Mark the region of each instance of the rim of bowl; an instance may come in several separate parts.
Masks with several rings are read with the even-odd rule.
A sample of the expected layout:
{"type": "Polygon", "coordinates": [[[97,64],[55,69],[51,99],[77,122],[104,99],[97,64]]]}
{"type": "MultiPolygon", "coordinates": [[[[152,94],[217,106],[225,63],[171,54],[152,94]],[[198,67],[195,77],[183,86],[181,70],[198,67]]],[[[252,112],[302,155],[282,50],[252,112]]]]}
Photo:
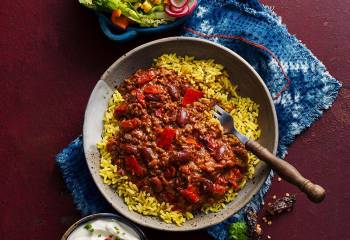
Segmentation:
{"type": "Polygon", "coordinates": [[[71,234],[79,227],[89,221],[97,219],[112,219],[123,223],[127,225],[131,228],[137,233],[140,238],[140,240],[147,240],[147,238],[143,231],[131,221],[121,216],[110,213],[96,213],[98,214],[94,214],[86,216],[77,221],[70,226],[63,235],[60,240],[67,240],[70,235],[71,234]]]}
{"type": "MultiPolygon", "coordinates": [[[[124,54],[119,58],[111,65],[107,69],[102,75],[100,79],[102,82],[110,73],[110,69],[112,69],[119,65],[123,60],[131,55],[136,52],[146,47],[159,44],[159,43],[176,41],[181,40],[196,41],[205,43],[221,49],[228,52],[244,64],[253,73],[255,77],[263,88],[265,94],[269,100],[269,104],[271,108],[273,117],[273,126],[275,130],[275,137],[273,145],[273,149],[272,153],[276,154],[277,150],[279,134],[278,122],[275,107],[271,95],[267,87],[264,82],[260,76],[250,64],[243,58],[235,52],[228,48],[220,44],[204,39],[192,37],[174,36],[176,37],[168,37],[155,40],[141,45],[131,50],[124,54]]],[[[246,199],[241,204],[237,205],[238,210],[234,213],[223,218],[218,221],[214,221],[192,229],[182,229],[181,227],[173,228],[169,228],[165,229],[160,226],[155,225],[150,223],[140,221],[135,218],[130,218],[127,214],[118,211],[114,205],[115,205],[108,197],[107,193],[104,192],[97,183],[96,177],[100,177],[94,175],[92,171],[90,162],[88,160],[87,155],[84,151],[87,164],[91,175],[96,185],[100,192],[111,206],[123,216],[140,225],[154,229],[165,231],[174,232],[184,232],[198,230],[206,228],[214,225],[224,221],[236,213],[252,200],[253,196],[259,191],[269,175],[271,169],[267,164],[267,172],[264,181],[259,182],[256,186],[256,190],[246,195],[246,199]]],[[[89,107],[92,93],[91,94],[86,109],[89,107]]],[[[150,217],[152,216],[147,216],[141,215],[144,217],[150,217]]],[[[84,118],[84,123],[86,120],[84,118]]],[[[220,211],[224,211],[224,209],[220,211]]]]}

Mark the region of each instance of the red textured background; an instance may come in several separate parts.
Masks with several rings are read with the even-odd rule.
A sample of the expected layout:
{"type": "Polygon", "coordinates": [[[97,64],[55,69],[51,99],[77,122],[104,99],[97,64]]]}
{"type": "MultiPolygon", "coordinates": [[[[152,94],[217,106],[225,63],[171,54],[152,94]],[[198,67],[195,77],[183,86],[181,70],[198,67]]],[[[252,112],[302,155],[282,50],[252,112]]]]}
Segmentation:
{"type": "MultiPolygon", "coordinates": [[[[107,40],[100,32],[95,18],[79,6],[77,1],[24,1],[2,0],[0,11],[0,97],[1,115],[0,122],[1,190],[0,235],[2,239],[58,239],[68,226],[80,217],[79,213],[74,207],[59,172],[56,168],[53,159],[56,153],[81,133],[84,111],[89,95],[97,80],[107,67],[121,55],[132,48],[151,39],[142,39],[126,45],[119,46],[107,40]]],[[[345,84],[333,107],[325,113],[321,119],[299,137],[290,148],[287,160],[293,163],[307,176],[325,186],[328,192],[326,200],[320,205],[312,204],[294,188],[284,183],[275,182],[267,197],[267,201],[274,195],[280,196],[286,192],[297,192],[298,202],[294,211],[273,221],[265,230],[274,239],[290,240],[295,239],[350,239],[349,220],[350,151],[349,140],[350,114],[350,0],[289,1],[273,0],[263,0],[267,4],[275,7],[276,11],[287,25],[291,33],[296,34],[328,68],[331,74],[345,84]]],[[[211,239],[204,231],[180,234],[159,232],[146,229],[146,233],[150,239],[211,239]]]]}

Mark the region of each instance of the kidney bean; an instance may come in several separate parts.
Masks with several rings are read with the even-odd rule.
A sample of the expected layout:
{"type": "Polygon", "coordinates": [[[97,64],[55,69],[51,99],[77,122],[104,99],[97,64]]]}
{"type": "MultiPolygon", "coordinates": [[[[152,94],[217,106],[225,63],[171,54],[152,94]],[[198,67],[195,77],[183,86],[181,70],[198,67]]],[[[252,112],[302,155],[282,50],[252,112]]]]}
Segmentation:
{"type": "Polygon", "coordinates": [[[179,165],[191,160],[192,158],[192,153],[188,151],[179,151],[181,152],[174,153],[169,159],[170,162],[176,165],[179,165]]]}
{"type": "Polygon", "coordinates": [[[164,176],[166,179],[170,179],[176,175],[176,169],[174,167],[170,166],[171,167],[166,168],[164,172],[164,176]]]}
{"type": "Polygon", "coordinates": [[[160,95],[151,94],[147,94],[146,96],[145,94],[145,99],[149,101],[160,101],[161,98],[160,95]]]}
{"type": "Polygon", "coordinates": [[[146,160],[148,162],[152,160],[154,158],[153,154],[154,155],[152,150],[151,148],[143,147],[141,150],[141,155],[145,161],[146,160]]]}
{"type": "Polygon", "coordinates": [[[158,177],[154,176],[156,177],[152,177],[150,181],[151,181],[154,191],[159,192],[161,192],[163,190],[163,186],[161,181],[158,177]]]}
{"type": "Polygon", "coordinates": [[[207,136],[203,141],[205,145],[208,149],[208,150],[213,151],[217,148],[217,143],[211,136],[207,136]]]}
{"type": "Polygon", "coordinates": [[[227,149],[228,148],[224,145],[223,145],[219,147],[215,150],[214,155],[215,160],[219,161],[220,160],[221,160],[224,154],[227,149]]]}
{"type": "Polygon", "coordinates": [[[178,110],[177,118],[176,120],[179,125],[183,127],[186,123],[188,115],[187,111],[183,108],[180,108],[179,112],[178,110]]]}
{"type": "Polygon", "coordinates": [[[178,151],[177,158],[177,159],[181,161],[186,160],[191,160],[192,156],[192,153],[188,151],[180,151],[179,153],[178,151]]]}
{"type": "Polygon", "coordinates": [[[106,146],[108,152],[112,152],[117,150],[117,146],[118,144],[116,140],[114,139],[109,139],[106,146]]]}
{"type": "Polygon", "coordinates": [[[128,105],[125,103],[123,103],[121,104],[115,108],[114,113],[115,118],[119,119],[121,118],[127,114],[128,105]]]}
{"type": "Polygon", "coordinates": [[[173,101],[174,99],[174,101],[179,99],[179,95],[178,91],[176,87],[170,84],[167,84],[167,89],[172,99],[173,101]]]}
{"type": "Polygon", "coordinates": [[[163,107],[163,104],[159,102],[156,102],[152,101],[148,103],[147,106],[152,109],[158,109],[163,107]]]}
{"type": "Polygon", "coordinates": [[[136,146],[129,144],[120,144],[120,149],[129,154],[132,154],[137,155],[138,153],[138,148],[136,146]]]}

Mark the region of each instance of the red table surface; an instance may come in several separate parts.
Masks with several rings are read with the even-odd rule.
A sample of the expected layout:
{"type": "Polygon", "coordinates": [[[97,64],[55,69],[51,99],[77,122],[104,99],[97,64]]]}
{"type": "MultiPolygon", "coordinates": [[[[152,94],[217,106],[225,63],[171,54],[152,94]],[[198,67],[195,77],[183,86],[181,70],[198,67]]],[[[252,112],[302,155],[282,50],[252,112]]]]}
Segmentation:
{"type": "MultiPolygon", "coordinates": [[[[79,5],[77,0],[71,1],[22,1],[2,0],[0,11],[0,22],[1,36],[0,40],[1,118],[1,148],[1,196],[0,233],[1,239],[58,239],[68,226],[81,217],[73,205],[71,196],[67,191],[60,173],[54,163],[54,156],[73,139],[81,133],[85,108],[89,95],[100,76],[108,66],[124,53],[136,46],[151,39],[141,38],[134,42],[120,46],[106,39],[100,31],[95,17],[79,5]]],[[[290,148],[286,160],[291,162],[304,174],[325,187],[328,195],[322,204],[316,205],[307,200],[297,189],[283,182],[279,183],[275,181],[265,200],[269,201],[273,195],[282,196],[285,192],[296,193],[298,201],[294,211],[273,221],[272,225],[263,229],[274,239],[350,239],[349,203],[350,165],[349,129],[350,125],[350,4],[350,0],[296,1],[264,0],[266,4],[273,6],[291,32],[304,42],[325,65],[333,76],[342,81],[344,85],[332,108],[326,111],[323,116],[297,139],[290,148]]],[[[148,239],[212,239],[205,231],[186,233],[168,233],[145,229],[148,239]]]]}

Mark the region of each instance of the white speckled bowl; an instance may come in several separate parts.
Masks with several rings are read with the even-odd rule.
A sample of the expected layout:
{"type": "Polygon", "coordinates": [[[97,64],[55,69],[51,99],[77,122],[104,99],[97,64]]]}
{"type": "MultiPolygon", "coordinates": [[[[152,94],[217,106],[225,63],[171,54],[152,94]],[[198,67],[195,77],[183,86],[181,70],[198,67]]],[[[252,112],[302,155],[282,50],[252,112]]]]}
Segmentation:
{"type": "Polygon", "coordinates": [[[236,198],[224,209],[218,213],[202,214],[197,214],[193,219],[188,221],[183,226],[177,226],[173,224],[167,224],[154,217],[144,216],[135,212],[129,211],[123,200],[114,193],[113,189],[103,183],[102,179],[99,175],[99,168],[100,156],[95,143],[100,142],[103,125],[102,119],[109,100],[116,86],[139,69],[147,67],[151,65],[153,59],[165,53],[176,53],[179,55],[187,55],[202,59],[210,58],[225,66],[231,78],[232,84],[238,85],[242,96],[248,96],[260,105],[260,109],[259,124],[262,131],[262,135],[258,141],[275,154],[278,142],[278,125],[274,106],[268,90],[260,77],[248,63],[237,54],[227,48],[215,43],[205,40],[188,37],[171,37],[150,42],[136,48],[124,55],[109,67],[97,83],[90,97],[85,114],[85,118],[83,131],[84,149],[88,166],[94,180],[101,192],[110,204],[120,213],[131,220],[141,225],[161,230],[172,231],[187,231],[201,229],[221,222],[235,213],[248,203],[261,187],[269,173],[269,168],[262,162],[256,167],[256,171],[254,179],[248,182],[244,189],[241,190],[236,198]]]}
{"type": "Polygon", "coordinates": [[[81,219],[76,222],[71,226],[67,230],[63,235],[60,240],[67,240],[72,233],[79,227],[86,224],[87,223],[94,220],[102,220],[104,219],[113,220],[120,224],[124,224],[125,225],[134,231],[134,233],[138,236],[140,240],[147,240],[146,236],[145,235],[140,228],[139,228],[127,219],[121,217],[114,214],[108,213],[97,213],[99,214],[88,215],[81,219]]]}

